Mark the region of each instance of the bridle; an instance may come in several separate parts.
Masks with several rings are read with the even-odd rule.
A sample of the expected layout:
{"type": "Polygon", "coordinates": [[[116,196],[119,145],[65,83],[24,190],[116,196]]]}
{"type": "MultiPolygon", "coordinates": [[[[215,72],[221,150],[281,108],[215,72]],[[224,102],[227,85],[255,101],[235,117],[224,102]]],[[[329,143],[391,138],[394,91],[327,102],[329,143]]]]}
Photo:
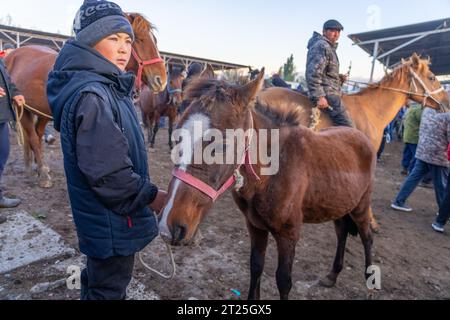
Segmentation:
{"type": "Polygon", "coordinates": [[[446,90],[441,86],[438,90],[430,91],[428,87],[415,71],[410,67],[409,68],[410,73],[412,77],[410,85],[410,90],[406,90],[378,85],[375,85],[363,82],[353,81],[347,81],[351,82],[363,84],[375,87],[382,89],[398,92],[405,94],[410,98],[414,96],[424,97],[424,99],[421,106],[425,107],[429,98],[439,105],[441,111],[445,111],[444,105],[433,96],[446,90]],[[424,91],[423,93],[419,92],[419,88],[417,83],[417,81],[424,91]]]}
{"type": "Polygon", "coordinates": [[[259,176],[256,173],[252,165],[250,157],[250,149],[253,137],[254,127],[252,114],[249,110],[250,118],[250,135],[248,139],[246,139],[245,149],[243,159],[234,171],[233,175],[227,180],[219,190],[217,190],[183,170],[179,168],[175,168],[172,173],[173,177],[196,189],[206,195],[214,202],[229,189],[235,184],[238,192],[244,185],[244,179],[239,170],[244,166],[247,172],[254,176],[257,181],[261,180],[259,176]]]}
{"type": "Polygon", "coordinates": [[[134,48],[132,48],[132,54],[135,60],[137,61],[138,65],[138,69],[136,81],[136,89],[140,92],[142,88],[142,78],[143,70],[145,66],[151,65],[159,63],[163,63],[164,65],[164,60],[160,57],[154,58],[149,60],[145,60],[141,59],[134,48]]]}
{"type": "Polygon", "coordinates": [[[431,92],[430,91],[424,82],[410,66],[410,73],[411,73],[413,77],[411,82],[413,87],[415,91],[412,95],[418,95],[424,97],[424,99],[422,105],[424,108],[426,105],[427,100],[430,99],[437,103],[440,107],[441,111],[445,111],[444,107],[443,107],[442,103],[432,96],[439,93],[445,91],[445,90],[442,86],[438,89],[431,92]],[[423,87],[424,91],[424,93],[420,94],[420,95],[416,93],[419,91],[417,86],[416,81],[423,87]]]}

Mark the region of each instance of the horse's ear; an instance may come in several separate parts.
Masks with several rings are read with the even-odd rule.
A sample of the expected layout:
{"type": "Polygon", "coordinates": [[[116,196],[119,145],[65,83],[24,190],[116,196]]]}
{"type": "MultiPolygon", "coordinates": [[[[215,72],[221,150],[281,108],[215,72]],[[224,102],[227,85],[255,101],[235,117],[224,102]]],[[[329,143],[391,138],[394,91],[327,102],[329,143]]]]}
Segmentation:
{"type": "Polygon", "coordinates": [[[207,64],[206,68],[203,71],[200,76],[201,79],[208,80],[213,80],[215,79],[215,75],[214,70],[211,64],[207,64]]]}
{"type": "Polygon", "coordinates": [[[414,68],[418,68],[420,65],[421,60],[419,55],[416,54],[418,53],[414,53],[412,56],[411,60],[412,62],[412,67],[414,68]]]}
{"type": "Polygon", "coordinates": [[[242,106],[247,107],[250,103],[253,99],[254,100],[259,91],[262,89],[264,83],[265,69],[264,67],[258,75],[256,79],[243,86],[238,89],[237,96],[238,101],[242,106]]]}

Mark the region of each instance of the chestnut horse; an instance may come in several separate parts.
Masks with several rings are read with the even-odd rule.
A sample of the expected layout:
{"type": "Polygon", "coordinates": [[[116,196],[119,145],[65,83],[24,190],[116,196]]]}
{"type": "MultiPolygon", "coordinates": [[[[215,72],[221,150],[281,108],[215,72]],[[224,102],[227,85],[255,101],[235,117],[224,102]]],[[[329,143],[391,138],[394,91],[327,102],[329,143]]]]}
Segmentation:
{"type": "MultiPolygon", "coordinates": [[[[415,54],[405,61],[389,75],[383,78],[380,83],[372,85],[358,93],[343,96],[343,101],[356,128],[365,133],[371,141],[373,146],[378,150],[382,140],[384,130],[394,119],[400,110],[410,99],[435,109],[448,108],[450,100],[448,95],[429,68],[430,61],[421,58],[415,54]]],[[[310,126],[313,106],[308,97],[291,90],[280,88],[270,88],[260,92],[257,98],[261,103],[269,105],[280,110],[296,110],[301,124],[305,126],[310,126]]],[[[321,120],[317,127],[318,130],[332,126],[332,122],[326,114],[322,114],[321,120]]],[[[373,231],[379,231],[379,226],[375,219],[371,209],[372,225],[373,231]]]]}
{"type": "MultiPolygon", "coordinates": [[[[31,168],[31,149],[34,154],[34,159],[37,165],[39,187],[50,188],[52,184],[48,166],[45,164],[42,147],[42,137],[47,123],[52,119],[46,93],[46,86],[49,72],[53,69],[58,53],[53,50],[43,46],[27,46],[18,49],[11,53],[5,60],[9,72],[13,81],[25,96],[27,104],[24,109],[21,123],[24,129],[25,141],[24,150],[26,167],[31,168]],[[37,123],[33,120],[37,116],[37,123]]],[[[154,26],[138,13],[131,13],[126,15],[132,25],[136,39],[133,45],[133,55],[126,70],[132,71],[139,75],[137,82],[139,88],[143,82],[157,92],[165,89],[167,78],[164,63],[160,56],[152,30],[154,26]]]]}
{"type": "Polygon", "coordinates": [[[144,87],[137,105],[140,107],[144,124],[148,131],[148,142],[151,148],[154,148],[156,136],[159,130],[159,124],[161,117],[168,117],[169,121],[169,146],[171,150],[173,148],[172,135],[173,128],[178,114],[178,109],[183,99],[182,96],[182,86],[184,78],[182,69],[169,66],[168,80],[168,84],[165,90],[160,93],[154,93],[149,89],[144,87]]]}
{"type": "MultiPolygon", "coordinates": [[[[191,133],[203,130],[203,137],[193,141],[184,137],[180,145],[181,165],[174,169],[167,201],[160,223],[161,236],[172,245],[187,245],[193,238],[202,220],[217,198],[236,182],[238,176],[243,178],[233,192],[234,200],[245,216],[251,240],[251,279],[249,299],[259,299],[261,278],[263,272],[269,233],[275,238],[278,250],[278,268],[276,276],[281,299],[288,299],[292,284],[292,270],[296,246],[299,240],[301,226],[305,223],[319,224],[334,220],[338,239],[337,255],[331,272],[321,283],[326,286],[333,286],[343,268],[346,240],[349,233],[355,235],[360,234],[365,250],[366,268],[372,265],[371,249],[373,241],[369,213],[376,161],[375,151],[369,139],[360,131],[350,128],[331,128],[318,134],[301,125],[294,110],[281,111],[269,105],[254,104],[253,100],[263,84],[264,70],[256,80],[244,86],[231,85],[222,81],[200,80],[188,88],[186,95],[192,102],[177,127],[191,133]],[[245,151],[245,161],[234,164],[192,164],[193,152],[207,135],[211,128],[223,132],[228,129],[250,130],[245,151]],[[250,161],[248,152],[253,136],[259,137],[263,130],[279,130],[279,140],[270,138],[266,149],[271,150],[271,144],[279,145],[279,172],[274,175],[261,176],[265,165],[261,164],[260,157],[254,157],[255,165],[250,161]]],[[[233,147],[233,155],[240,159],[241,154],[233,147]]],[[[258,150],[265,147],[260,140],[258,150]]],[[[228,140],[226,146],[227,151],[230,145],[228,140]]],[[[239,143],[237,138],[232,143],[239,143]]]]}

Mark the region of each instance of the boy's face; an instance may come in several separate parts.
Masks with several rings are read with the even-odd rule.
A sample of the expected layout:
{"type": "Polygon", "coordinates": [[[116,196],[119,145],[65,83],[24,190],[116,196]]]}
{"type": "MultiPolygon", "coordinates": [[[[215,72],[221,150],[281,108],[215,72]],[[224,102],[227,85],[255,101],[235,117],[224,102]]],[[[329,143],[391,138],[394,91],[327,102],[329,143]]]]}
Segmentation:
{"type": "Polygon", "coordinates": [[[129,62],[131,56],[132,44],[132,39],[128,34],[124,33],[116,33],[118,34],[113,34],[103,39],[94,46],[96,50],[112,63],[117,66],[120,70],[124,71],[129,62]]]}

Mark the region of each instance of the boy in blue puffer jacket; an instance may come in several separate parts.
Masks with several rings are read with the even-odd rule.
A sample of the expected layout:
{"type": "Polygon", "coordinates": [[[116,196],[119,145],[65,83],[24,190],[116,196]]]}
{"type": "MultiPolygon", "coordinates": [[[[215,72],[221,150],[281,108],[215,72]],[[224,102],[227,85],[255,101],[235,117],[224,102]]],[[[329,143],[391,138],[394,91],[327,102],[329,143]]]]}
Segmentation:
{"type": "Polygon", "coordinates": [[[126,298],[126,289],[131,281],[135,254],[147,246],[158,234],[157,222],[153,210],[159,211],[167,195],[150,182],[146,149],[143,136],[131,98],[135,79],[133,74],[124,72],[131,55],[131,47],[134,37],[132,27],[119,6],[109,1],[85,1],[78,13],[74,23],[75,39],[67,42],[61,51],[48,80],[47,91],[56,129],[61,132],[61,140],[70,201],[79,239],[80,251],[88,256],[87,265],[81,276],[81,300],[113,300],[126,298]]]}

